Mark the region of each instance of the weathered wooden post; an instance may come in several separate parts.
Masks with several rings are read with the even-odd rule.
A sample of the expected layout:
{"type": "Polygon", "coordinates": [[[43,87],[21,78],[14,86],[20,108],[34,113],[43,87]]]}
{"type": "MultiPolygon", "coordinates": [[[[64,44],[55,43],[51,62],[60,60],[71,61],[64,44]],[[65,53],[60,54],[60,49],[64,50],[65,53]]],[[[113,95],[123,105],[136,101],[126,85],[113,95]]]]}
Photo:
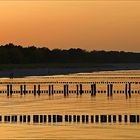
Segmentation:
{"type": "Polygon", "coordinates": [[[124,121],[126,124],[128,120],[128,116],[126,115],[124,115],[124,121]]]}
{"type": "Polygon", "coordinates": [[[56,123],[56,115],[53,115],[53,123],[56,123]]]}
{"type": "Polygon", "coordinates": [[[122,121],[122,115],[118,115],[118,120],[120,124],[122,121]]]}
{"type": "Polygon", "coordinates": [[[40,85],[38,85],[38,95],[40,96],[41,91],[40,90],[40,85]]]}
{"type": "Polygon", "coordinates": [[[24,85],[24,96],[26,93],[26,85],[24,85]]]}
{"type": "Polygon", "coordinates": [[[110,94],[110,86],[111,85],[107,84],[107,95],[109,98],[110,94]]]}
{"type": "Polygon", "coordinates": [[[77,123],[80,123],[80,115],[77,115],[77,123]]]}
{"type": "Polygon", "coordinates": [[[65,122],[68,122],[68,115],[65,115],[65,122]]]}
{"type": "Polygon", "coordinates": [[[54,93],[54,85],[52,85],[52,96],[54,93]]]}
{"type": "Polygon", "coordinates": [[[113,123],[116,123],[116,115],[113,115],[113,123]]]}
{"type": "Polygon", "coordinates": [[[30,123],[31,119],[29,114],[27,117],[27,122],[30,123]]]}
{"type": "Polygon", "coordinates": [[[40,123],[43,123],[43,117],[45,116],[41,115],[40,116],[40,123]]]}
{"type": "Polygon", "coordinates": [[[51,115],[48,115],[48,123],[51,123],[51,115]]]}
{"type": "Polygon", "coordinates": [[[137,116],[137,123],[139,123],[140,121],[140,116],[138,114],[137,116]]]}
{"type": "Polygon", "coordinates": [[[76,115],[73,115],[73,122],[76,122],[76,115]]]}
{"type": "Polygon", "coordinates": [[[128,92],[130,98],[131,96],[131,83],[129,83],[129,87],[128,92]]]}
{"type": "Polygon", "coordinates": [[[66,85],[64,85],[64,97],[66,97],[67,93],[66,85]]]}
{"type": "Polygon", "coordinates": [[[94,123],[94,115],[91,115],[91,123],[94,123]]]}
{"type": "Polygon", "coordinates": [[[69,117],[69,122],[72,122],[72,115],[67,116],[69,117]]]}
{"type": "Polygon", "coordinates": [[[23,87],[24,86],[20,85],[20,95],[23,95],[23,87]]]}
{"type": "Polygon", "coordinates": [[[99,121],[99,115],[95,115],[95,122],[98,123],[99,121]]]}
{"type": "Polygon", "coordinates": [[[33,123],[39,123],[39,115],[33,115],[33,123]]]}
{"type": "Polygon", "coordinates": [[[34,85],[34,96],[36,96],[36,85],[34,85]]]}
{"type": "Polygon", "coordinates": [[[11,97],[13,92],[12,87],[12,83],[10,86],[10,95],[11,97]]]}
{"type": "Polygon", "coordinates": [[[114,95],[113,94],[113,84],[110,84],[110,96],[114,95]]]}
{"type": "Polygon", "coordinates": [[[91,85],[91,96],[96,96],[96,84],[94,83],[92,84],[91,85]]]}
{"type": "Polygon", "coordinates": [[[10,85],[7,85],[7,96],[11,95],[10,94],[10,85]]]}
{"type": "Polygon", "coordinates": [[[82,115],[82,123],[85,123],[85,115],[82,115]]]}
{"type": "Polygon", "coordinates": [[[129,117],[130,123],[136,123],[136,117],[137,119],[136,115],[130,115],[129,117]]]}
{"type": "Polygon", "coordinates": [[[79,87],[80,86],[76,85],[76,89],[77,97],[79,94],[79,87]]]}
{"type": "Polygon", "coordinates": [[[100,122],[102,123],[106,123],[107,121],[107,115],[100,115],[100,122]]]}
{"type": "Polygon", "coordinates": [[[89,117],[90,116],[86,115],[86,123],[90,122],[89,121],[89,117]]]}
{"type": "Polygon", "coordinates": [[[125,95],[127,99],[127,96],[128,86],[126,82],[125,87],[125,95]]]}
{"type": "Polygon", "coordinates": [[[50,97],[51,93],[51,85],[49,85],[49,91],[48,92],[50,97]]]}
{"type": "Polygon", "coordinates": [[[111,123],[111,115],[108,115],[108,123],[111,123]]]}
{"type": "Polygon", "coordinates": [[[67,89],[66,87],[67,91],[67,97],[69,94],[69,89],[68,84],[66,85],[67,89]]]}
{"type": "Polygon", "coordinates": [[[23,122],[26,123],[26,115],[23,115],[23,122]]]}
{"type": "Polygon", "coordinates": [[[83,84],[80,84],[80,94],[81,96],[83,92],[82,85],[83,84]]]}

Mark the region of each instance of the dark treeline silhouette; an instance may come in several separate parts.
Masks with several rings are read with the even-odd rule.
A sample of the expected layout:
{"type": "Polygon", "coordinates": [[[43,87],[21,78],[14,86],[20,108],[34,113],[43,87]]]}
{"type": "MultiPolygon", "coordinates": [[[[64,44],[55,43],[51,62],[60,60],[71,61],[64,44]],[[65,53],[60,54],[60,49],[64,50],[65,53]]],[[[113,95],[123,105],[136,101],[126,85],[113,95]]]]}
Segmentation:
{"type": "Polygon", "coordinates": [[[74,49],[72,48],[68,50],[55,49],[51,50],[45,47],[43,48],[38,48],[33,46],[24,48],[24,47],[10,43],[11,44],[1,45],[0,48],[0,64],[26,64],[49,63],[140,63],[140,53],[117,51],[88,51],[80,49],[74,49]]]}

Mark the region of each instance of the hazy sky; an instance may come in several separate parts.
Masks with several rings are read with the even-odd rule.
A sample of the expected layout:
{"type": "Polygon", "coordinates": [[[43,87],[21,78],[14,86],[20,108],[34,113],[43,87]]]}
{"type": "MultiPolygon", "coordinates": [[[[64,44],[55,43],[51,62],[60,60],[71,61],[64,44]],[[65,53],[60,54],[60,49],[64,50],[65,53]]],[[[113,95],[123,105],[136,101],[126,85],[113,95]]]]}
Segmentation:
{"type": "Polygon", "coordinates": [[[33,45],[41,47],[46,46],[50,48],[82,48],[90,50],[92,49],[97,50],[115,50],[136,51],[140,52],[140,1],[76,1],[71,2],[69,1],[49,1],[0,1],[0,44],[5,44],[10,42],[26,46],[33,45]]]}

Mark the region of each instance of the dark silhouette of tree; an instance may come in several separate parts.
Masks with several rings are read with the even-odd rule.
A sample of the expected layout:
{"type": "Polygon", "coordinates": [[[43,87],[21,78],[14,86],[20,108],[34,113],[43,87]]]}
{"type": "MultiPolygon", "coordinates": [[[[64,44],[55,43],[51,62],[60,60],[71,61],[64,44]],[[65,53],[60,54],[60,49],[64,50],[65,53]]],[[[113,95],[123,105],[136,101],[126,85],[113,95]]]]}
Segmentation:
{"type": "Polygon", "coordinates": [[[119,51],[103,51],[105,50],[100,51],[92,50],[94,51],[89,51],[83,50],[79,48],[75,49],[76,48],[71,48],[67,50],[57,49],[50,50],[50,49],[45,47],[41,48],[38,48],[34,46],[24,47],[23,47],[19,45],[15,45],[11,43],[8,44],[0,46],[0,64],[38,64],[43,63],[41,64],[56,63],[140,63],[140,53],[129,52],[119,51]]]}

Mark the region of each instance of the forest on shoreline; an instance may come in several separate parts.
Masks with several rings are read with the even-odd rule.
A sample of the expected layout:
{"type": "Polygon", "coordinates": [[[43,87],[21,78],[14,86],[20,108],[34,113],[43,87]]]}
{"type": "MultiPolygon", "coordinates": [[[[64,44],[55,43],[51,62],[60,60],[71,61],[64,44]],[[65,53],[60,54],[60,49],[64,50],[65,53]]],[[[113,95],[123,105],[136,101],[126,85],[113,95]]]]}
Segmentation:
{"type": "Polygon", "coordinates": [[[101,64],[108,63],[140,63],[140,53],[129,52],[119,51],[103,51],[105,50],[100,51],[92,50],[94,51],[89,51],[83,50],[79,48],[71,48],[67,50],[57,49],[50,50],[50,49],[45,47],[41,48],[38,48],[34,46],[26,47],[21,46],[19,45],[15,45],[11,43],[10,44],[2,45],[0,47],[0,64],[45,64],[58,63],[64,64],[73,63],[77,64],[82,63],[80,64],[87,63],[101,64]]]}

